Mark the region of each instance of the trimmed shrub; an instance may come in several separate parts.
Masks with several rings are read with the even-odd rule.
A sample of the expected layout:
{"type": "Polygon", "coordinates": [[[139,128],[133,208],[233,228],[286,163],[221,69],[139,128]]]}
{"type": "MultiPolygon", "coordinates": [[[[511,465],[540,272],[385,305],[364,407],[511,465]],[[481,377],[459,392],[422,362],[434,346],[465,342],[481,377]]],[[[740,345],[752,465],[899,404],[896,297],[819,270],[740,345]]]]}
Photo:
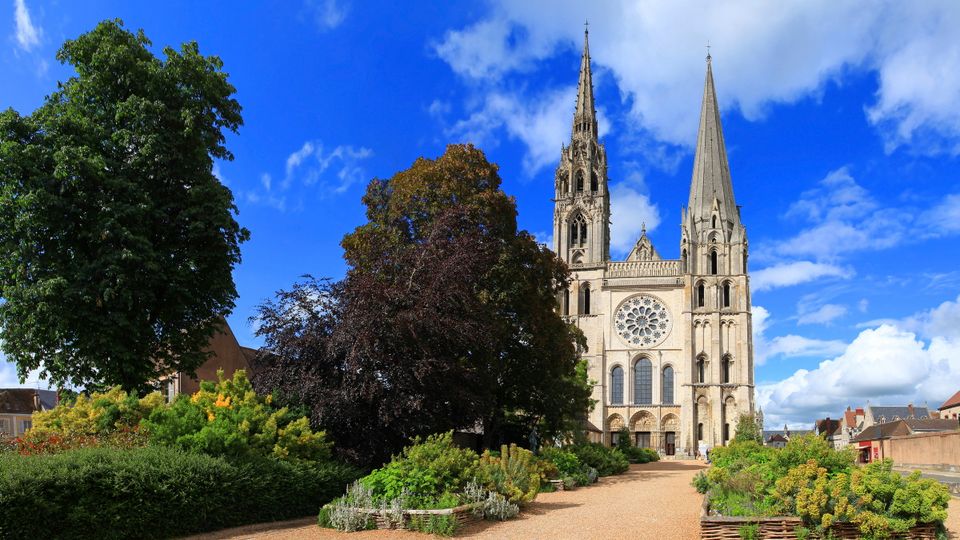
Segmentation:
{"type": "Polygon", "coordinates": [[[104,447],[74,450],[58,454],[24,456],[8,453],[0,454],[0,526],[0,538],[160,538],[178,536],[252,523],[294,518],[314,513],[318,507],[344,491],[345,486],[359,475],[356,469],[344,465],[281,461],[273,458],[257,457],[236,460],[191,453],[168,447],[121,449],[104,447]]]}

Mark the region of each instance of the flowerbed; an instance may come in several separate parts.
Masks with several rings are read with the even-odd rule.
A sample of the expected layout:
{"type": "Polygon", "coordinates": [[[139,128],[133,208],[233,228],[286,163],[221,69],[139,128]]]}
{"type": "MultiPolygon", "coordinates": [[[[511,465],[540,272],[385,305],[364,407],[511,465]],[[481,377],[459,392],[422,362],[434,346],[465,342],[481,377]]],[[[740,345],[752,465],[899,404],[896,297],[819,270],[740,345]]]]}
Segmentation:
{"type": "Polygon", "coordinates": [[[935,481],[921,478],[918,472],[906,478],[892,471],[892,463],[888,460],[859,467],[855,467],[852,452],[836,452],[823,440],[814,436],[793,438],[785,448],[780,450],[761,446],[754,442],[735,442],[727,447],[715,449],[711,454],[714,465],[707,473],[699,473],[692,484],[706,496],[703,524],[704,538],[728,538],[722,535],[708,536],[708,532],[725,523],[724,530],[738,529],[740,537],[787,537],[772,535],[760,536],[762,523],[791,522],[793,538],[801,538],[853,534],[852,538],[889,538],[907,534],[914,538],[942,528],[949,496],[945,487],[935,481]]]}
{"type": "Polygon", "coordinates": [[[319,526],[351,531],[379,528],[404,528],[442,535],[452,535],[462,524],[475,519],[505,520],[516,516],[524,504],[533,500],[541,490],[558,481],[563,488],[592,484],[600,474],[592,464],[600,465],[608,475],[623,472],[628,466],[626,458],[618,451],[598,445],[581,445],[565,448],[544,448],[539,456],[514,445],[502,446],[499,452],[485,451],[482,455],[453,445],[452,432],[416,440],[385,465],[349,487],[346,494],[321,508],[318,520],[319,526]]]}

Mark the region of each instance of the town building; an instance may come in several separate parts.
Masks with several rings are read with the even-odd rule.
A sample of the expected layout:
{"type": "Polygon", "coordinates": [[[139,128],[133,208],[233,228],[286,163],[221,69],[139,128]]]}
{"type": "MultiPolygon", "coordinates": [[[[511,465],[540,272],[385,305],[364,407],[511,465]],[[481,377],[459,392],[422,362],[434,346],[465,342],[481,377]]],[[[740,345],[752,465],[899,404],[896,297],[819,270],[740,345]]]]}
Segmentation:
{"type": "Polygon", "coordinates": [[[960,391],[958,391],[938,408],[940,418],[947,419],[947,418],[956,419],[960,422],[960,391]]]}
{"type": "Polygon", "coordinates": [[[50,410],[56,406],[58,402],[57,392],[52,390],[42,390],[26,388],[12,388],[8,389],[0,389],[0,437],[19,437],[32,427],[32,416],[34,412],[50,410]]]}
{"type": "Polygon", "coordinates": [[[706,73],[688,205],[682,213],[677,259],[664,259],[644,230],[625,261],[610,260],[610,196],[607,173],[608,159],[604,145],[600,142],[594,100],[588,38],[585,34],[570,146],[563,146],[555,177],[553,249],[571,268],[572,284],[558,300],[563,314],[585,333],[588,343],[589,377],[597,382],[592,396],[598,402],[585,424],[593,427],[592,439],[611,445],[619,429],[627,427],[635,445],[657,449],[664,454],[693,456],[699,448],[725,444],[733,438],[738,415],[754,412],[754,376],[747,236],[734,195],[709,54],[706,60],[706,73]]]}
{"type": "Polygon", "coordinates": [[[257,350],[240,345],[235,335],[227,322],[223,321],[222,327],[211,338],[206,349],[211,355],[196,371],[195,377],[183,372],[178,372],[161,380],[161,389],[168,401],[172,401],[179,394],[192,394],[198,391],[200,387],[200,381],[207,380],[217,381],[217,370],[223,370],[225,378],[230,378],[238,369],[244,369],[249,373],[251,363],[257,354],[257,350]]]}
{"type": "MultiPolygon", "coordinates": [[[[852,443],[858,448],[858,462],[865,463],[891,458],[899,465],[934,464],[936,460],[926,456],[944,454],[944,448],[953,448],[945,453],[950,456],[942,460],[953,466],[960,466],[960,424],[950,419],[921,419],[909,418],[874,424],[865,428],[860,434],[853,438],[852,443]],[[926,435],[948,432],[950,439],[944,439],[940,437],[930,438],[926,435]],[[921,447],[916,449],[918,439],[921,447]],[[899,447],[906,450],[897,451],[899,447]]],[[[944,464],[936,463],[938,467],[944,464]]]]}
{"type": "Polygon", "coordinates": [[[931,418],[930,412],[926,406],[920,407],[915,407],[912,403],[905,406],[880,406],[866,405],[864,414],[863,428],[882,423],[886,423],[904,419],[926,419],[931,418]]]}

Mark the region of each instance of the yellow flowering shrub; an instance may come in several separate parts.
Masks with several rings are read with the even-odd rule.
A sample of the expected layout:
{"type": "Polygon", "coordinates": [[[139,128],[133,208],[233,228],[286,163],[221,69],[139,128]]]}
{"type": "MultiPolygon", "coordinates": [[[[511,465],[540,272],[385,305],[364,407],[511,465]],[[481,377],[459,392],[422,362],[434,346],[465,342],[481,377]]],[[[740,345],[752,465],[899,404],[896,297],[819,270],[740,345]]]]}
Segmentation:
{"type": "Polygon", "coordinates": [[[225,379],[220,371],[217,382],[202,381],[200,390],[190,397],[180,396],[169,406],[154,410],[142,423],[150,434],[151,441],[214,455],[241,456],[251,454],[272,455],[280,459],[318,461],[330,458],[330,446],[323,432],[313,432],[307,418],[293,414],[288,408],[274,408],[271,397],[257,395],[243,370],[238,370],[232,378],[225,379]]]}

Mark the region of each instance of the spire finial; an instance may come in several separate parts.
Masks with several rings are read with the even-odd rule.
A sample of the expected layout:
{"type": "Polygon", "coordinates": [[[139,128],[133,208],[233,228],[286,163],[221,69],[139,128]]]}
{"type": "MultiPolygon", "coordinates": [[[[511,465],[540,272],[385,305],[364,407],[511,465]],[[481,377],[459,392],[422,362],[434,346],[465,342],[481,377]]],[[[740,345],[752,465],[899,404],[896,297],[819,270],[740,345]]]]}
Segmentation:
{"type": "Polygon", "coordinates": [[[588,33],[589,31],[589,21],[585,19],[585,25],[584,23],[585,29],[585,33],[588,33]]]}
{"type": "Polygon", "coordinates": [[[646,235],[646,230],[645,221],[643,221],[642,224],[642,234],[646,235]]]}
{"type": "Polygon", "coordinates": [[[706,47],[707,51],[707,54],[706,59],[709,63],[712,58],[710,51],[711,46],[709,41],[708,39],[706,47]]]}

